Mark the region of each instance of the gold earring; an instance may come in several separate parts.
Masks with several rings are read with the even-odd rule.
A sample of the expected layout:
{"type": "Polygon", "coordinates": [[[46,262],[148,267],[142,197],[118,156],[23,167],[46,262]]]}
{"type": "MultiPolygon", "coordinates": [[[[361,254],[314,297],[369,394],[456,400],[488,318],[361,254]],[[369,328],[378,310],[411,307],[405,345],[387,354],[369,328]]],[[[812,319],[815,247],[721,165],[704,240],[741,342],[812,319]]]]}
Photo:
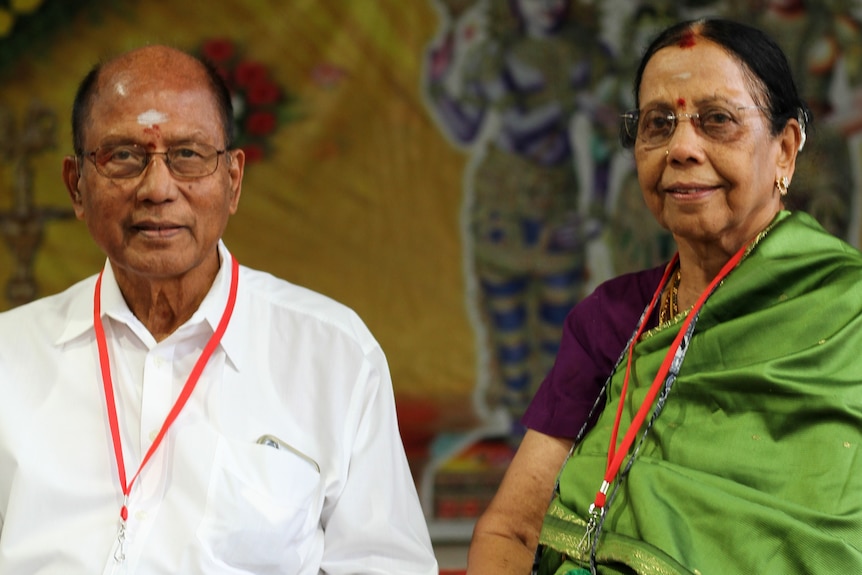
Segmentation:
{"type": "Polygon", "coordinates": [[[666,157],[669,156],[669,149],[666,149],[665,155],[666,157]]]}
{"type": "Polygon", "coordinates": [[[775,184],[776,187],[779,192],[780,196],[786,196],[788,192],[789,183],[789,179],[787,176],[783,176],[780,178],[776,179],[775,184]]]}

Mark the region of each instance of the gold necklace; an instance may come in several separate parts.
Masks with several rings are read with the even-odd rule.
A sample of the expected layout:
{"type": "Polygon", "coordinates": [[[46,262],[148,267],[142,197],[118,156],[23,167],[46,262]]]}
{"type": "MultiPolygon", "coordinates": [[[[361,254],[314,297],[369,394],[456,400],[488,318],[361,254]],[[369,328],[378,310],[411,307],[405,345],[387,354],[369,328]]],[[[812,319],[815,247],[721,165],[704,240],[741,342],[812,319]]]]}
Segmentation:
{"type": "Polygon", "coordinates": [[[670,321],[679,314],[678,299],[678,291],[681,278],[680,268],[678,265],[675,273],[667,288],[664,290],[659,311],[659,324],[661,325],[670,321]]]}

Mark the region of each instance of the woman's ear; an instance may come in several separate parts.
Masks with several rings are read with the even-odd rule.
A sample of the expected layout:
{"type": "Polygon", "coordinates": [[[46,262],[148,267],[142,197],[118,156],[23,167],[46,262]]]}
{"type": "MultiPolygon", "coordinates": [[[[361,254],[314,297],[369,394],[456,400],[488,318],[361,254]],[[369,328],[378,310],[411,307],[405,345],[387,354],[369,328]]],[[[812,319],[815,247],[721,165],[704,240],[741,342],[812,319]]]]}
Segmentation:
{"type": "Polygon", "coordinates": [[[776,181],[786,177],[790,181],[795,171],[796,157],[803,147],[806,139],[805,132],[797,119],[789,119],[782,132],[777,137],[779,147],[776,165],[776,172],[775,177],[776,181]]]}

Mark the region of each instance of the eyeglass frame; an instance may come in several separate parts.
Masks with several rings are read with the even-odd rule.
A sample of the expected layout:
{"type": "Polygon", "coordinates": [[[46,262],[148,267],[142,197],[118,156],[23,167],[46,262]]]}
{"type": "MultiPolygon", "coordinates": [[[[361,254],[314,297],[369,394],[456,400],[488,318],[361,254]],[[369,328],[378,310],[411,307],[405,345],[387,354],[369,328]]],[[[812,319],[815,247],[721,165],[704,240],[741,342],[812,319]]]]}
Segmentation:
{"type": "Polygon", "coordinates": [[[83,166],[83,158],[88,158],[99,175],[109,179],[119,179],[123,180],[137,178],[146,171],[150,164],[153,156],[161,155],[168,170],[175,177],[186,180],[192,180],[206,177],[215,173],[218,169],[220,156],[230,152],[229,148],[219,149],[208,144],[192,142],[197,146],[212,148],[216,161],[212,170],[208,173],[191,176],[177,173],[171,166],[170,155],[171,151],[189,144],[182,144],[168,147],[164,152],[156,152],[150,151],[140,144],[119,144],[111,146],[99,146],[88,152],[81,150],[76,153],[76,157],[80,159],[79,165],[83,166]],[[104,173],[95,159],[97,152],[104,148],[119,148],[121,147],[137,148],[143,150],[145,160],[142,164],[140,171],[132,175],[122,176],[111,175],[104,173]]]}
{"type": "MultiPolygon", "coordinates": [[[[621,121],[619,135],[621,147],[628,148],[633,148],[638,140],[645,141],[640,138],[639,121],[641,114],[641,110],[630,110],[620,115],[621,121]],[[633,119],[636,127],[634,136],[629,131],[629,124],[633,119]]],[[[722,141],[713,137],[703,130],[701,116],[712,111],[692,113],[679,113],[669,110],[664,117],[672,122],[672,126],[666,138],[660,141],[647,143],[650,147],[658,147],[668,143],[673,136],[681,118],[687,118],[700,134],[715,142],[722,141]]],[[[751,105],[747,106],[730,106],[735,110],[757,109],[769,111],[768,106],[751,105]]],[[[718,106],[719,110],[728,112],[730,108],[718,106]]],[[[659,106],[646,111],[660,110],[659,106]]]]}

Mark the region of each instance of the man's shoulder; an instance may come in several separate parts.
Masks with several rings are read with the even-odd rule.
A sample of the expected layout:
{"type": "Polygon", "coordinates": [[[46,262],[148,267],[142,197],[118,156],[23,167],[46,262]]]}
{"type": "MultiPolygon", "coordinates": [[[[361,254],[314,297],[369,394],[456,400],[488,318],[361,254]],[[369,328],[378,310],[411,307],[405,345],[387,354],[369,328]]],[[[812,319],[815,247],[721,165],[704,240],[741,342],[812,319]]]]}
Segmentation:
{"type": "Polygon", "coordinates": [[[240,285],[253,298],[267,302],[274,306],[282,307],[299,311],[306,310],[310,312],[319,311],[324,311],[332,313],[353,313],[352,309],[348,306],[323,293],[276,276],[268,272],[252,268],[241,266],[240,270],[241,276],[240,285]]]}
{"type": "Polygon", "coordinates": [[[327,325],[350,334],[353,338],[373,339],[366,325],[353,308],[325,294],[278,277],[268,272],[240,266],[240,285],[250,305],[259,313],[266,313],[270,321],[294,321],[299,319],[327,325]]]}
{"type": "Polygon", "coordinates": [[[26,319],[46,319],[50,317],[52,322],[76,312],[76,306],[84,304],[88,305],[90,309],[89,318],[92,322],[92,309],[93,289],[96,276],[92,276],[79,281],[60,292],[42,297],[30,302],[0,313],[0,325],[13,325],[26,319]]]}

